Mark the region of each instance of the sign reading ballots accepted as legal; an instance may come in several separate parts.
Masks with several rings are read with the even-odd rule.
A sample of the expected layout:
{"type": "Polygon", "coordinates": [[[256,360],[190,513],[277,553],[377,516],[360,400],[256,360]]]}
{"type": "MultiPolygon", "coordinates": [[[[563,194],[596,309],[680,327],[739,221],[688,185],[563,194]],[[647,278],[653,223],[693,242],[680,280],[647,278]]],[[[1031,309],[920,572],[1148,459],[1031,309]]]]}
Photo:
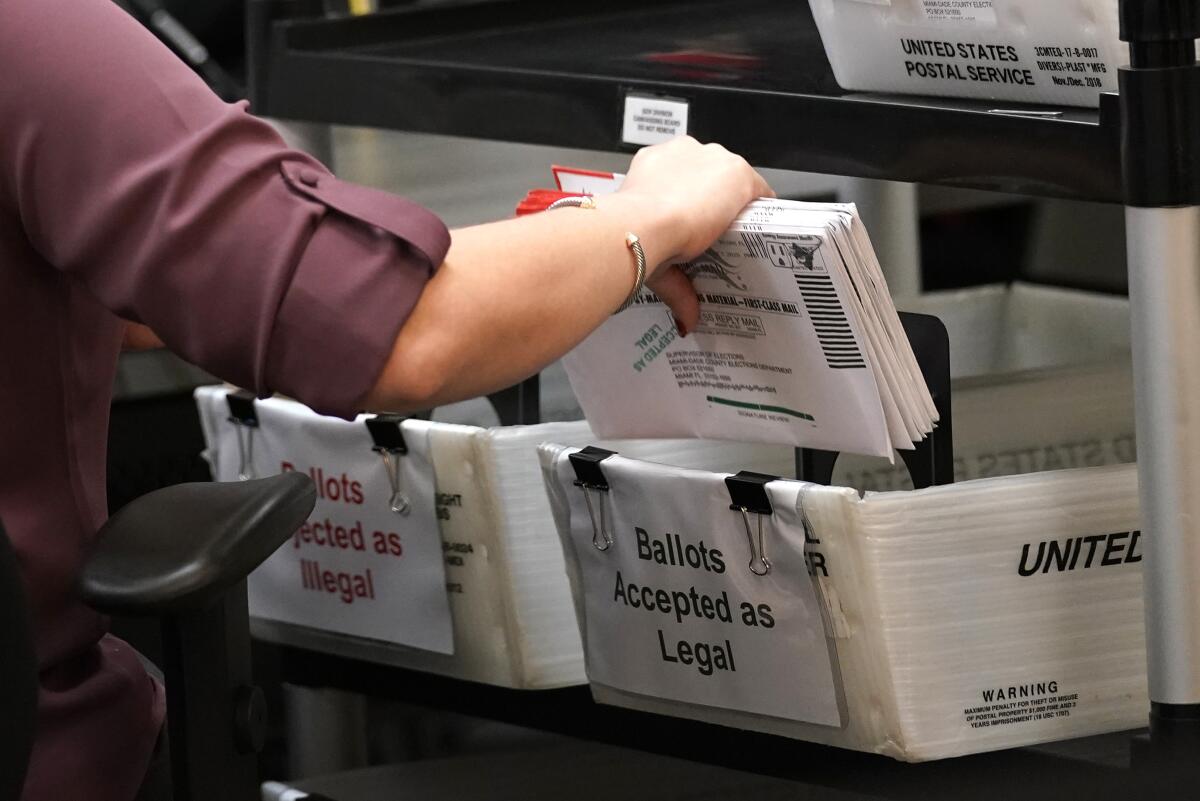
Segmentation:
{"type": "MultiPolygon", "coordinates": [[[[396,469],[396,484],[407,506],[403,512],[392,511],[393,482],[380,453],[375,451],[363,417],[353,422],[322,416],[295,402],[271,398],[254,403],[260,426],[250,429],[225,421],[220,426],[213,468],[218,480],[237,480],[240,459],[251,453],[252,475],[261,477],[292,470],[312,476],[319,497],[310,519],[249,578],[249,599],[252,616],[446,654],[454,652],[452,623],[446,585],[442,542],[436,517],[434,475],[430,459],[428,422],[405,420],[401,426],[408,453],[389,456],[396,469]]],[[[207,401],[224,405],[224,393],[216,390],[207,401]]]]}
{"type": "MultiPolygon", "coordinates": [[[[610,456],[600,463],[609,491],[589,490],[597,521],[602,503],[613,544],[602,552],[594,546],[592,517],[565,450],[555,464],[556,480],[569,501],[570,529],[567,547],[577,565],[585,619],[586,666],[590,681],[628,692],[806,722],[836,726],[842,724],[833,667],[816,592],[805,562],[803,529],[795,505],[800,482],[772,482],[766,486],[776,513],[763,518],[763,544],[772,569],[761,577],[750,570],[751,552],[742,513],[732,509],[723,475],[610,456]]],[[[758,517],[750,512],[748,522],[757,536],[758,517]]]]}

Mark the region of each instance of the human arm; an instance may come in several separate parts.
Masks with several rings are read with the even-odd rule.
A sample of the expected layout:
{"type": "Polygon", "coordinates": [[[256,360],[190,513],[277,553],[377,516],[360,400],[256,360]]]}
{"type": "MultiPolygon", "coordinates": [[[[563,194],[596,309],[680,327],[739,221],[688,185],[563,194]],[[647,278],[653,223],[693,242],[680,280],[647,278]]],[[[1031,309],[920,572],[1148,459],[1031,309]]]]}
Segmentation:
{"type": "Polygon", "coordinates": [[[268,125],[247,115],[243,106],[222,104],[185,66],[108,0],[2,0],[6,22],[0,29],[0,73],[21,76],[0,86],[0,223],[15,219],[38,257],[119,317],[148,326],[170,349],[220,377],[260,393],[288,393],[322,412],[349,416],[362,407],[409,409],[496,389],[533,372],[577,343],[621,302],[633,285],[632,257],[623,243],[626,230],[642,236],[653,272],[650,281],[686,325],[695,325],[696,303],[689,285],[677,270],[656,270],[664,260],[699,253],[752,197],[770,191],[744,162],[719,148],[684,139],[638,153],[622,191],[595,211],[570,210],[459,231],[448,255],[449,235],[433,215],[397,197],[340,182],[312,158],[287,149],[268,125]]]}
{"type": "MultiPolygon", "coordinates": [[[[450,240],[444,226],[433,214],[392,195],[340,182],[312,158],[287,148],[269,125],[248,115],[243,104],[223,104],[190,70],[109,0],[0,0],[0,74],[20,77],[0,84],[0,228],[26,250],[20,261],[41,272],[43,285],[104,307],[123,320],[148,326],[171,350],[215,375],[264,395],[277,391],[300,398],[319,411],[351,416],[377,376],[397,333],[450,240]]],[[[73,329],[64,315],[62,329],[71,336],[73,329]]]]}
{"type": "Polygon", "coordinates": [[[651,273],[646,283],[669,305],[683,331],[694,330],[699,316],[698,300],[688,279],[670,263],[699,255],[753,198],[774,195],[764,180],[741,159],[716,145],[702,145],[686,137],[638,153],[620,192],[596,199],[596,210],[566,209],[454,231],[448,256],[426,286],[411,316],[401,329],[379,379],[364,400],[365,408],[405,410],[425,408],[482,394],[516,383],[566,353],[598,326],[626,298],[634,282],[634,259],[624,242],[626,231],[639,235],[651,273]]]}

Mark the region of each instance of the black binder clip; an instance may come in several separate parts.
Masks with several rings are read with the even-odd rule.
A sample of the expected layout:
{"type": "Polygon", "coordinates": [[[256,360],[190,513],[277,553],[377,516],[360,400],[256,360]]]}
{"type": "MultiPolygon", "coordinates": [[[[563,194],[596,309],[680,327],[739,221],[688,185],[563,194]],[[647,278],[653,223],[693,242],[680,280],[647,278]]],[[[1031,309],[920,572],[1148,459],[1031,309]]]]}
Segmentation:
{"type": "Polygon", "coordinates": [[[392,512],[403,516],[408,515],[411,510],[411,502],[401,489],[400,482],[399,459],[408,452],[401,425],[405,418],[400,415],[377,415],[367,419],[365,423],[374,444],[372,450],[380,455],[388,475],[392,493],[389,500],[389,507],[392,512]]]}
{"type": "Polygon", "coordinates": [[[608,493],[610,488],[599,463],[616,453],[592,446],[588,446],[577,452],[570,454],[569,458],[577,478],[573,485],[582,488],[593,529],[592,545],[599,551],[606,551],[613,545],[613,538],[608,528],[605,513],[604,494],[598,494],[599,513],[598,518],[591,497],[591,492],[608,493]]]}
{"type": "MultiPolygon", "coordinates": [[[[935,430],[909,450],[899,452],[906,466],[915,489],[954,482],[954,456],[952,418],[949,338],[944,324],[935,316],[900,312],[899,317],[939,415],[935,430]]],[[[821,485],[830,485],[839,453],[812,449],[797,449],[797,478],[821,485]]]]}
{"type": "Polygon", "coordinates": [[[254,431],[259,425],[255,404],[255,396],[250,392],[242,390],[227,393],[226,399],[230,414],[228,421],[236,426],[236,430],[239,453],[238,480],[245,481],[256,477],[253,464],[253,440],[254,431]]]}
{"type": "Polygon", "coordinates": [[[735,475],[726,477],[725,481],[731,500],[730,509],[741,513],[751,554],[749,568],[752,573],[758,576],[765,576],[771,571],[772,565],[765,552],[763,525],[763,517],[773,515],[773,509],[765,488],[766,484],[780,478],[772,475],[741,471],[735,475]],[[757,516],[757,525],[756,536],[752,531],[749,519],[751,512],[757,516]]]}

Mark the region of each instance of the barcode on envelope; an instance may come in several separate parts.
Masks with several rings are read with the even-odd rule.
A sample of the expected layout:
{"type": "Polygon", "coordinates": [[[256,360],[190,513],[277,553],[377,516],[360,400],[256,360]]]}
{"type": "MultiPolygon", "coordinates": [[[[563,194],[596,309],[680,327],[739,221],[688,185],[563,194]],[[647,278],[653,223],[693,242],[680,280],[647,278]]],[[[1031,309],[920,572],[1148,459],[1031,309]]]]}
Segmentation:
{"type": "Polygon", "coordinates": [[[740,236],[747,250],[751,256],[770,261],[770,254],[762,236],[756,233],[741,232],[740,236]]]}
{"type": "Polygon", "coordinates": [[[855,341],[855,337],[830,276],[823,273],[807,273],[796,276],[796,282],[803,298],[805,307],[811,319],[828,366],[833,369],[866,369],[865,361],[855,341]]]}

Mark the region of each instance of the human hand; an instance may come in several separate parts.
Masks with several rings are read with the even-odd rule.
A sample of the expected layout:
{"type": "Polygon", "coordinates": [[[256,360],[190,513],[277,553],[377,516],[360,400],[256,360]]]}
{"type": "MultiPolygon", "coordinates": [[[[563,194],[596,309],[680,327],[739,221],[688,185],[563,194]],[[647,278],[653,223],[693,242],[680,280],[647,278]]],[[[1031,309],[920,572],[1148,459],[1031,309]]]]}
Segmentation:
{"type": "Polygon", "coordinates": [[[691,282],[675,263],[698,257],[724,232],[748,203],[761,197],[776,197],[774,192],[760,174],[741,157],[716,144],[701,144],[691,137],[683,136],[642,150],[635,156],[621,188],[614,197],[620,202],[640,209],[638,232],[647,254],[649,274],[645,283],[671,308],[683,335],[695,328],[699,320],[699,302],[691,282]]]}
{"type": "Polygon", "coordinates": [[[776,197],[774,192],[760,174],[741,157],[714,143],[701,144],[690,136],[681,136],[662,144],[641,149],[635,156],[618,195],[627,198],[638,198],[657,212],[650,217],[658,221],[653,234],[661,238],[667,252],[663,261],[686,261],[702,254],[729,226],[748,203],[761,197],[776,197]]]}

